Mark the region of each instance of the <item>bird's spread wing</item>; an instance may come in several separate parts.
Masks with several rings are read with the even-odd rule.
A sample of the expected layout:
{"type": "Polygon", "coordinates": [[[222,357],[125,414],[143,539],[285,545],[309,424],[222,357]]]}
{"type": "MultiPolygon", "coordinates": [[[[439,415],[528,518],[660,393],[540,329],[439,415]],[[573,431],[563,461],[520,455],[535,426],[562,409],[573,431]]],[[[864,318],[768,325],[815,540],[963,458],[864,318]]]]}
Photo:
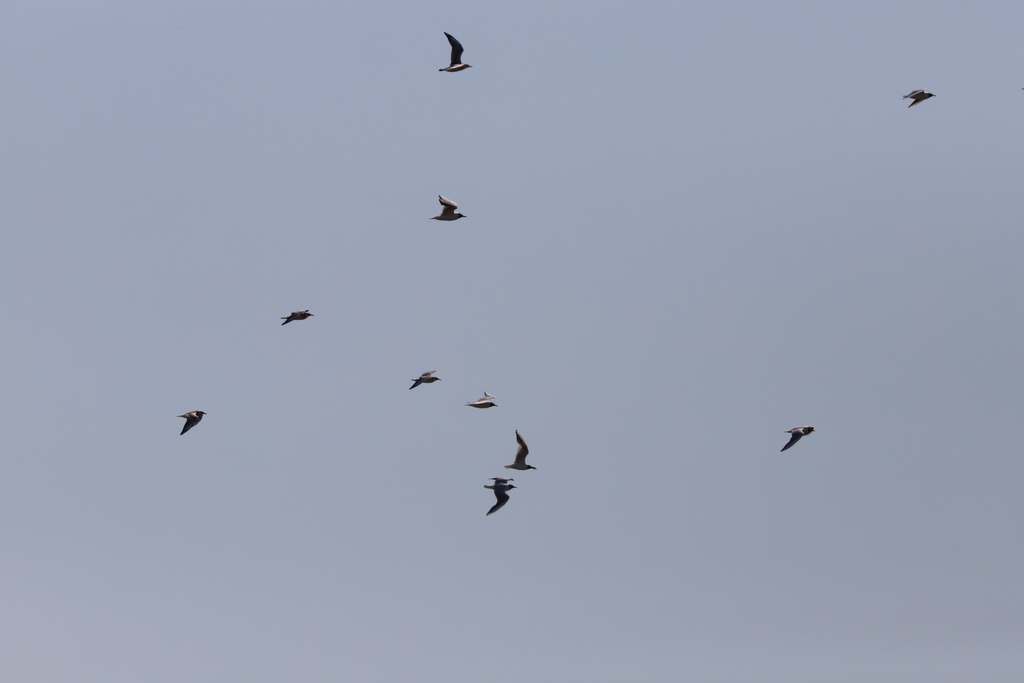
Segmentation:
{"type": "Polygon", "coordinates": [[[455,202],[439,194],[439,200],[442,205],[446,207],[450,207],[453,210],[458,208],[458,204],[455,202]]]}
{"type": "Polygon", "coordinates": [[[451,35],[446,32],[444,32],[452,48],[451,57],[451,65],[455,65],[461,63],[461,60],[464,49],[459,41],[451,35]]]}
{"type": "Polygon", "coordinates": [[[415,388],[421,384],[422,384],[422,379],[420,378],[418,379],[413,380],[413,384],[410,388],[410,390],[415,388]]]}
{"type": "Polygon", "coordinates": [[[529,452],[529,450],[525,442],[516,430],[516,438],[519,445],[515,460],[515,464],[520,465],[525,464],[525,460],[529,452]]]}
{"type": "Polygon", "coordinates": [[[803,434],[799,432],[793,432],[789,441],[781,450],[780,452],[787,450],[791,447],[798,441],[802,438],[803,434]]]}
{"type": "Polygon", "coordinates": [[[495,490],[494,492],[497,500],[496,504],[487,512],[486,516],[491,515],[502,507],[508,502],[509,498],[508,494],[503,491],[495,490]]]}
{"type": "Polygon", "coordinates": [[[180,434],[181,436],[188,431],[199,422],[199,417],[185,414],[187,415],[178,416],[187,419],[180,434]]]}

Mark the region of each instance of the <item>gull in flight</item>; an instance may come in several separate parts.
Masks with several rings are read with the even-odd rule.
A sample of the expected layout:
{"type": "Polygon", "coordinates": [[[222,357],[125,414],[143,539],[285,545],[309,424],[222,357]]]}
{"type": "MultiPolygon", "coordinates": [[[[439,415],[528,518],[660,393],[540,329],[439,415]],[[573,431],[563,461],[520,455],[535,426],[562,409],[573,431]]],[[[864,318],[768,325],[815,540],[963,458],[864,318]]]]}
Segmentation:
{"type": "Polygon", "coordinates": [[[922,89],[911,91],[908,95],[903,96],[904,99],[909,98],[913,100],[909,107],[912,107],[927,99],[936,96],[932,93],[928,92],[922,89]]]}
{"type": "Polygon", "coordinates": [[[282,323],[283,326],[294,320],[304,320],[309,317],[313,317],[313,314],[310,313],[308,309],[299,311],[292,312],[289,316],[281,317],[285,322],[282,323]]]}
{"type": "Polygon", "coordinates": [[[537,469],[534,467],[525,463],[529,450],[525,442],[522,438],[518,431],[516,431],[516,438],[519,446],[517,452],[515,460],[513,464],[504,466],[508,469],[524,470],[537,469]]]}
{"type": "Polygon", "coordinates": [[[181,436],[200,422],[206,413],[203,411],[192,411],[177,417],[185,418],[186,421],[180,434],[181,436]]]}
{"type": "Polygon", "coordinates": [[[488,516],[494,513],[506,504],[510,498],[506,492],[517,487],[508,483],[509,480],[494,478],[494,484],[490,485],[485,485],[484,488],[493,490],[496,498],[496,502],[485,515],[488,516]]]}
{"type": "Polygon", "coordinates": [[[438,195],[442,208],[441,213],[437,216],[431,218],[432,220],[447,221],[454,221],[467,216],[456,211],[458,204],[451,200],[441,195],[438,195]]]}
{"type": "Polygon", "coordinates": [[[465,405],[481,409],[498,406],[492,401],[495,397],[485,391],[483,397],[465,405]]]}
{"type": "Polygon", "coordinates": [[[432,383],[440,380],[441,378],[436,377],[432,376],[437,372],[436,370],[422,373],[420,377],[409,381],[413,381],[414,383],[410,388],[410,390],[415,388],[423,383],[432,383]]]}
{"type": "Polygon", "coordinates": [[[439,69],[439,71],[452,72],[457,72],[471,67],[471,65],[462,63],[461,60],[464,49],[460,42],[446,31],[445,34],[452,48],[451,55],[451,63],[448,67],[439,69]]]}
{"type": "Polygon", "coordinates": [[[799,441],[802,437],[815,431],[814,427],[810,426],[804,426],[785,431],[791,434],[791,437],[789,441],[780,451],[785,451],[790,448],[799,441]]]}

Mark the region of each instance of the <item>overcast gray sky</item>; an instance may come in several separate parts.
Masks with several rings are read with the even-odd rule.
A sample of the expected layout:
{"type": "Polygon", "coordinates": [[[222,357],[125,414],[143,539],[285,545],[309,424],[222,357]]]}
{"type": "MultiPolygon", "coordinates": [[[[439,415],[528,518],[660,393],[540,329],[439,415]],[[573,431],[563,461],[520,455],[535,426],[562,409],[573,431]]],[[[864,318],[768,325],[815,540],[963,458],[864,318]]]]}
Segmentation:
{"type": "Polygon", "coordinates": [[[1,284],[5,305],[0,403],[7,424],[0,487],[0,679],[17,683],[430,682],[1017,683],[1024,679],[1024,558],[1022,166],[1024,155],[1024,4],[994,3],[377,2],[13,1],[0,10],[1,284]],[[484,517],[495,497],[481,486],[515,458],[515,429],[530,443],[532,464],[500,513],[484,517]],[[449,75],[446,30],[462,40],[470,70],[449,75]],[[439,193],[458,201],[465,220],[435,223],[439,193]],[[818,430],[781,455],[787,429],[807,424],[818,430]],[[179,414],[199,408],[209,415],[184,437],[179,414]],[[901,96],[921,87],[937,95],[910,110],[901,96]],[[410,379],[433,369],[443,381],[409,391],[410,379]],[[307,307],[316,317],[281,327],[280,317],[307,307]],[[487,390],[498,408],[466,408],[487,390]]]}

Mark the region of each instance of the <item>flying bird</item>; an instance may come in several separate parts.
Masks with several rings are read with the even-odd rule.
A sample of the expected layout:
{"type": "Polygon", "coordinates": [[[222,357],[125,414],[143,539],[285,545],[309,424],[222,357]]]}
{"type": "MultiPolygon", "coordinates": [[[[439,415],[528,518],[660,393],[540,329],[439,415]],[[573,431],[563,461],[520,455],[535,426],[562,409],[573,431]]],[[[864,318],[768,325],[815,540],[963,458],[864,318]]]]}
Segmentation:
{"type": "Polygon", "coordinates": [[[450,72],[457,72],[471,67],[471,65],[462,63],[461,60],[464,49],[460,42],[446,31],[445,34],[452,48],[451,55],[451,63],[448,67],[439,69],[439,71],[450,72]]]}
{"type": "Polygon", "coordinates": [[[503,480],[498,478],[494,478],[495,483],[492,485],[485,485],[484,488],[493,490],[496,498],[496,502],[490,509],[485,516],[491,515],[505,505],[509,499],[507,491],[518,487],[507,483],[508,480],[503,480]]]}
{"type": "Polygon", "coordinates": [[[413,389],[423,383],[432,383],[440,380],[441,378],[432,376],[437,372],[436,370],[422,373],[420,377],[410,381],[414,382],[410,389],[413,389]]]}
{"type": "Polygon", "coordinates": [[[281,317],[285,322],[282,323],[283,326],[294,320],[304,320],[309,317],[313,317],[314,314],[311,314],[308,309],[299,311],[292,312],[289,316],[281,317]]]}
{"type": "Polygon", "coordinates": [[[484,396],[476,401],[467,404],[465,405],[481,409],[498,406],[492,401],[495,397],[484,391],[484,396]]]}
{"type": "Polygon", "coordinates": [[[913,91],[907,95],[903,96],[904,99],[909,98],[913,100],[909,107],[912,107],[927,99],[936,96],[933,94],[922,89],[913,91]]]}
{"type": "Polygon", "coordinates": [[[780,452],[786,451],[799,441],[802,437],[815,431],[814,427],[810,426],[804,426],[785,431],[791,434],[791,437],[788,443],[782,448],[780,452]]]}
{"type": "Polygon", "coordinates": [[[185,418],[186,421],[180,434],[180,436],[184,434],[200,422],[206,413],[203,411],[192,411],[177,417],[185,418]]]}
{"type": "Polygon", "coordinates": [[[522,438],[518,431],[516,431],[516,437],[518,444],[518,448],[515,460],[513,464],[504,466],[508,469],[524,470],[537,469],[534,467],[525,463],[529,450],[525,442],[522,438]]]}
{"type": "Polygon", "coordinates": [[[451,200],[441,195],[438,195],[440,203],[443,207],[440,214],[431,218],[432,220],[447,221],[454,221],[467,216],[463,214],[455,211],[458,207],[458,204],[451,200]]]}

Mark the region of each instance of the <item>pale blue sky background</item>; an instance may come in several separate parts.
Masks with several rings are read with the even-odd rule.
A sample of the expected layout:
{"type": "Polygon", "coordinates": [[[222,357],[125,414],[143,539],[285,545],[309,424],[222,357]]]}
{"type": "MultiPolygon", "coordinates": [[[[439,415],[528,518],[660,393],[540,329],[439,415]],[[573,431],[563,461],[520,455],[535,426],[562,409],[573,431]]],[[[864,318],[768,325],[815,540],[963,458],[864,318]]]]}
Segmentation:
{"type": "Polygon", "coordinates": [[[0,227],[0,281],[5,303],[0,403],[7,424],[0,485],[0,679],[20,683],[516,682],[1016,683],[1024,679],[1024,555],[1022,169],[1024,154],[1024,5],[1017,3],[623,3],[51,2],[6,2],[0,10],[0,227]],[[481,487],[513,459],[518,428],[539,470],[519,474],[509,505],[485,518],[494,496],[481,487]],[[470,70],[449,75],[446,30],[462,40],[470,70]],[[456,199],[468,219],[437,224],[437,193],[456,199]],[[819,430],[782,455],[786,429],[807,423],[819,430]],[[178,414],[198,408],[210,414],[185,437],[178,414]],[[444,381],[408,392],[409,379],[434,368],[444,381]],[[910,110],[900,96],[920,87],[938,95],[910,110]],[[497,395],[497,409],[465,408],[485,390],[497,395]],[[280,317],[306,307],[316,317],[281,328],[280,317]]]}

